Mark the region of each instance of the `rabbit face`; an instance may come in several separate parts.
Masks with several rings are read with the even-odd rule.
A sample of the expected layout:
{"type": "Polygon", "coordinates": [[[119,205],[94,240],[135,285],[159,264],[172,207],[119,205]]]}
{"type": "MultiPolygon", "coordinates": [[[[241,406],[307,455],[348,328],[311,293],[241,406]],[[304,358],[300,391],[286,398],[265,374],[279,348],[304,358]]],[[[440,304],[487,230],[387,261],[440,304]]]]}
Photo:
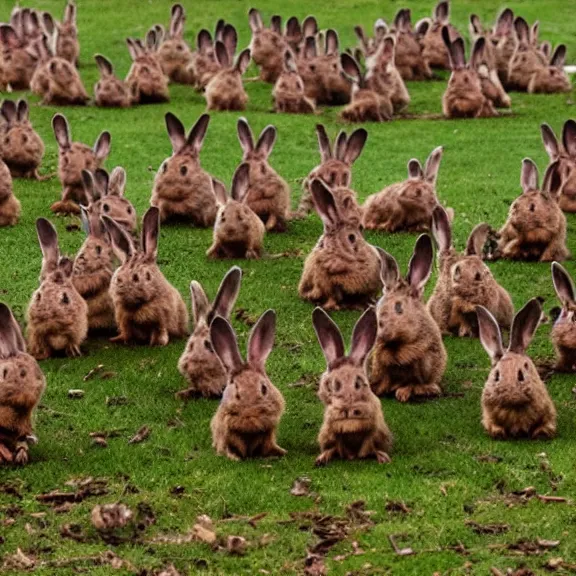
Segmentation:
{"type": "Polygon", "coordinates": [[[531,403],[535,395],[534,386],[535,381],[541,382],[536,369],[532,361],[524,355],[508,352],[491,371],[486,386],[486,394],[493,397],[497,401],[499,406],[510,408],[520,408],[531,403]]]}

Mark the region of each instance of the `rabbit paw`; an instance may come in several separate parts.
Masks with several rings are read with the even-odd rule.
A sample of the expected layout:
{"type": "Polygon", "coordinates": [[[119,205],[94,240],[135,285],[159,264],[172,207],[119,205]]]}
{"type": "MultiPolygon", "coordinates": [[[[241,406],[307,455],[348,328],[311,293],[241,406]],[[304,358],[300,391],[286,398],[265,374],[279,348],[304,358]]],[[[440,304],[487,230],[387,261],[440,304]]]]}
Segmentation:
{"type": "Polygon", "coordinates": [[[9,463],[13,461],[13,456],[11,451],[2,443],[0,443],[0,464],[5,463],[9,463]]]}
{"type": "Polygon", "coordinates": [[[66,355],[71,358],[78,357],[82,356],[82,353],[78,345],[72,344],[66,348],[66,355]]]}
{"type": "Polygon", "coordinates": [[[315,466],[319,467],[326,466],[332,458],[333,456],[333,451],[331,450],[327,450],[323,452],[316,458],[315,462],[315,466]]]}
{"type": "Polygon", "coordinates": [[[486,427],[488,433],[491,437],[495,439],[504,440],[507,438],[507,434],[506,430],[502,427],[494,424],[491,424],[486,427]]]}
{"type": "Polygon", "coordinates": [[[376,454],[376,458],[378,463],[381,464],[391,463],[391,461],[392,461],[390,457],[386,452],[382,451],[377,451],[376,454]]]}
{"type": "Polygon", "coordinates": [[[259,252],[253,249],[251,250],[247,250],[245,256],[246,259],[259,259],[260,257],[259,252]]]}
{"type": "Polygon", "coordinates": [[[395,396],[398,401],[403,402],[407,402],[411,399],[413,390],[411,386],[403,386],[405,387],[398,388],[396,391],[395,396]]]}
{"type": "Polygon", "coordinates": [[[169,336],[168,331],[164,329],[159,331],[153,331],[150,338],[150,346],[166,346],[169,342],[169,336]]]}
{"type": "Polygon", "coordinates": [[[532,439],[542,439],[544,440],[552,438],[555,434],[556,431],[554,426],[550,425],[551,424],[548,424],[537,427],[531,435],[532,439]]]}
{"type": "Polygon", "coordinates": [[[273,457],[275,456],[280,457],[284,456],[287,452],[287,451],[276,444],[272,444],[269,449],[265,455],[266,456],[273,457]]]}
{"type": "Polygon", "coordinates": [[[26,442],[19,442],[16,446],[15,454],[14,458],[14,462],[19,465],[24,465],[28,463],[29,459],[28,446],[26,442]]]}
{"type": "Polygon", "coordinates": [[[234,461],[240,461],[241,459],[238,455],[234,453],[230,450],[228,449],[226,452],[226,457],[231,460],[234,461]]]}

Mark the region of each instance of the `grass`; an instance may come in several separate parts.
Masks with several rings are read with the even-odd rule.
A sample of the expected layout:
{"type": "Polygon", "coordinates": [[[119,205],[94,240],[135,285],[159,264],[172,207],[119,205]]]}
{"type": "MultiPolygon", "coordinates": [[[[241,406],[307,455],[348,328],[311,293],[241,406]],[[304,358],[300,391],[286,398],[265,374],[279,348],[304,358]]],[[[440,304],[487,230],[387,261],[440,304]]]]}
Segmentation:
{"type": "MultiPolygon", "coordinates": [[[[540,494],[574,495],[576,488],[574,456],[576,403],[571,376],[554,376],[548,384],[559,413],[558,438],[551,442],[495,442],[487,438],[480,424],[480,395],[490,362],[478,341],[447,338],[449,362],[444,381],[447,396],[426,404],[402,405],[386,398],[381,404],[396,439],[392,465],[380,466],[373,462],[336,462],[325,469],[313,468],[322,409],[314,388],[325,365],[311,325],[312,306],[297,299],[297,285],[305,257],[322,231],[317,217],[293,223],[287,234],[266,237],[267,254],[301,251],[303,255],[241,263],[245,275],[237,307],[254,317],[273,307],[279,315],[276,345],[268,364],[269,375],[286,397],[287,409],[279,430],[279,442],[289,453],[283,460],[234,463],[216,456],[211,448],[209,421],[217,406],[214,401],[194,401],[184,405],[173,397],[185,384],[175,368],[185,342],[174,342],[164,349],[112,346],[105,340],[91,340],[82,359],[55,359],[41,363],[49,384],[36,418],[39,444],[31,450],[32,462],[26,469],[0,469],[0,557],[9,557],[18,547],[41,562],[92,556],[107,549],[90,527],[89,515],[94,504],[121,501],[135,508],[139,502],[149,502],[157,518],[144,537],[187,532],[200,513],[213,518],[219,535],[240,534],[251,543],[246,556],[234,557],[198,542],[184,545],[128,542],[111,549],[146,574],[172,561],[182,573],[230,574],[301,573],[307,548],[317,541],[309,529],[298,529],[303,522],[285,523],[291,512],[312,510],[341,516],[345,506],[360,498],[375,512],[373,529],[352,534],[329,553],[326,562],[331,574],[487,574],[493,565],[502,570],[526,566],[538,573],[550,557],[576,562],[573,538],[576,510],[573,504],[548,504],[537,499],[511,506],[507,494],[533,485],[540,494]],[[36,501],[36,495],[62,486],[72,477],[106,477],[107,495],[89,498],[62,515],[36,501]],[[539,539],[560,541],[556,547],[536,556],[513,555],[508,544],[539,539]],[[476,534],[465,522],[508,524],[510,530],[498,535],[476,534]],[[289,493],[293,480],[308,475],[315,497],[296,498],[289,493]],[[89,537],[85,543],[61,537],[60,526],[66,523],[80,524],[89,537]],[[106,449],[93,445],[89,432],[119,430],[106,449]],[[387,538],[399,533],[398,543],[412,548],[415,555],[395,556],[387,538]],[[144,424],[153,430],[145,443],[128,445],[127,440],[144,424]],[[99,363],[113,376],[109,379],[82,380],[99,363]],[[386,502],[402,500],[412,513],[394,514],[385,509],[386,502]],[[365,553],[338,561],[333,557],[349,552],[355,538],[365,553]],[[251,516],[268,512],[255,528],[231,515],[251,516]],[[67,391],[84,388],[84,399],[68,399],[67,391]],[[128,402],[118,405],[106,400],[121,396],[128,402]],[[453,548],[461,543],[467,554],[453,548]]],[[[445,146],[438,184],[440,200],[456,210],[455,241],[461,248],[474,224],[485,219],[497,227],[504,222],[510,202],[519,194],[520,159],[530,155],[543,171],[547,161],[540,139],[539,124],[547,120],[557,131],[572,114],[572,95],[536,96],[513,94],[513,114],[492,120],[454,121],[414,119],[370,126],[368,144],[353,170],[353,182],[360,199],[405,176],[407,162],[412,156],[424,160],[435,146],[445,146]]],[[[170,104],[116,111],[89,107],[65,109],[75,139],[92,143],[103,128],[112,132],[112,152],[106,166],[124,165],[128,174],[127,194],[141,216],[148,205],[154,173],[171,149],[162,118],[170,109],[189,127],[204,109],[204,99],[186,87],[172,86],[170,104]]],[[[37,285],[41,261],[33,223],[41,215],[56,221],[63,250],[73,254],[83,242],[83,232],[66,232],[67,220],[53,218],[48,208],[61,192],[56,177],[46,182],[15,181],[15,191],[24,206],[21,221],[14,229],[0,229],[1,295],[22,322],[30,295],[37,285]]],[[[79,5],[82,77],[90,87],[98,77],[92,54],[102,52],[113,61],[119,74],[125,75],[130,64],[123,38],[143,34],[150,24],[168,19],[169,1],[83,0],[79,5]]],[[[280,133],[270,162],[292,186],[294,206],[300,195],[300,181],[318,161],[314,118],[271,115],[271,87],[250,82],[248,118],[256,131],[273,122],[280,133]]],[[[187,297],[190,280],[198,279],[212,296],[230,263],[206,261],[212,231],[175,226],[162,228],[159,260],[166,277],[187,297]]],[[[316,9],[320,25],[338,28],[343,46],[354,43],[352,24],[369,26],[379,15],[389,19],[404,3],[335,0],[316,9]]],[[[238,114],[213,114],[202,154],[203,167],[228,183],[241,156],[235,128],[238,114]]],[[[573,0],[515,1],[509,4],[529,20],[540,19],[542,38],[567,42],[570,63],[576,53],[573,0]]],[[[546,309],[556,305],[548,265],[499,262],[491,266],[497,278],[511,293],[517,308],[537,294],[546,298],[546,309]]],[[[219,16],[237,25],[241,46],[249,42],[246,1],[184,2],[188,13],[186,38],[192,43],[199,27],[212,27],[219,16]]],[[[444,82],[409,85],[412,114],[440,114],[444,82]]],[[[56,171],[57,150],[49,122],[56,109],[32,105],[31,118],[47,145],[42,173],[56,171]]],[[[394,254],[404,270],[416,237],[405,235],[366,234],[369,241],[394,254]]],[[[502,6],[494,0],[478,2],[455,1],[452,20],[463,29],[472,10],[490,20],[502,6]]],[[[274,12],[305,17],[310,7],[299,0],[261,0],[258,4],[266,19],[274,12]]],[[[79,559],[60,568],[58,574],[119,574],[132,572],[79,559]]],[[[548,326],[542,326],[529,352],[537,359],[553,358],[548,326]]],[[[348,338],[358,313],[338,313],[334,317],[348,338]]],[[[324,110],[321,117],[332,136],[340,129],[334,110],[324,110]]],[[[411,1],[415,20],[430,13],[431,2],[411,1]]],[[[35,7],[59,14],[63,2],[38,0],[35,7]]],[[[576,217],[569,215],[569,247],[576,250],[576,217]]],[[[249,327],[234,322],[243,349],[249,327]]],[[[6,20],[12,2],[0,1],[0,16],[6,20]]],[[[54,566],[38,564],[37,574],[55,574],[54,566]]]]}

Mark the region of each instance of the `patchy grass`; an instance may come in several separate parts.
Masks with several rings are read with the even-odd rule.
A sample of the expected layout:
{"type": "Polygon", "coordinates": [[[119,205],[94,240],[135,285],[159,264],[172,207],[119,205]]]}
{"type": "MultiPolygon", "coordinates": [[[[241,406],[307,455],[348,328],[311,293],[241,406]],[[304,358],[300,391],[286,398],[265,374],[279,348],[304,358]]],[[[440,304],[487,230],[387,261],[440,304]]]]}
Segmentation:
{"type": "MultiPolygon", "coordinates": [[[[445,377],[446,396],[433,403],[406,405],[383,399],[384,412],[396,439],[392,465],[380,466],[373,462],[336,462],[325,469],[313,468],[322,410],[313,388],[325,365],[311,326],[312,307],[296,298],[303,259],[322,230],[317,217],[293,223],[287,234],[266,237],[267,254],[303,254],[242,264],[244,280],[237,306],[253,317],[272,307],[279,316],[277,341],[268,366],[270,376],[286,397],[287,410],[280,427],[279,443],[289,451],[283,460],[234,463],[214,455],[208,425],[217,403],[203,400],[182,404],[173,397],[184,384],[175,366],[185,342],[172,342],[166,349],[119,347],[102,340],[89,341],[84,358],[51,360],[41,363],[49,384],[37,416],[38,445],[32,449],[32,462],[27,468],[0,470],[0,557],[9,558],[19,549],[37,561],[36,573],[76,574],[80,569],[96,575],[151,571],[172,561],[183,573],[302,573],[308,548],[316,546],[317,516],[301,516],[290,522],[290,514],[307,512],[346,518],[345,507],[362,498],[374,523],[328,520],[348,534],[327,555],[326,564],[332,574],[461,574],[527,566],[539,573],[551,557],[576,562],[572,535],[576,521],[574,502],[548,503],[531,494],[511,495],[531,485],[537,494],[571,497],[576,489],[573,377],[556,375],[547,382],[559,412],[558,438],[551,442],[492,442],[480,426],[480,394],[489,363],[478,341],[447,339],[449,365],[445,377]],[[156,523],[115,546],[101,541],[89,523],[92,506],[118,500],[135,509],[143,501],[153,508],[156,523]],[[211,516],[222,543],[230,533],[248,539],[247,554],[238,557],[200,542],[159,543],[160,535],[185,535],[201,513],[211,516]],[[74,490],[64,485],[71,477],[105,478],[107,494],[90,496],[59,511],[37,501],[37,495],[56,489],[74,490]],[[309,476],[312,495],[297,498],[289,493],[294,479],[309,476]],[[60,536],[63,524],[80,524],[82,541],[60,536]],[[101,363],[110,378],[83,380],[84,375],[101,363]],[[145,424],[151,435],[140,444],[127,441],[145,424]],[[107,447],[94,445],[90,432],[108,432],[107,447]],[[86,390],[83,399],[68,399],[67,391],[76,387],[86,390]],[[396,555],[388,536],[401,548],[411,548],[414,554],[396,555]],[[129,563],[123,565],[103,553],[107,548],[129,563]],[[246,519],[265,512],[266,516],[251,524],[246,519]],[[350,556],[355,540],[363,553],[350,556]]],[[[410,157],[425,158],[438,144],[446,147],[437,188],[442,201],[456,210],[455,240],[462,248],[472,227],[483,219],[500,226],[519,189],[520,159],[530,155],[543,170],[547,162],[538,127],[545,120],[557,130],[572,115],[572,95],[532,96],[513,94],[513,114],[498,119],[466,121],[404,120],[369,127],[369,141],[353,172],[354,185],[361,199],[404,176],[410,157]]],[[[128,194],[141,216],[147,207],[154,173],[171,149],[162,118],[169,109],[190,126],[204,109],[203,98],[186,87],[172,86],[170,104],[125,110],[65,109],[75,138],[92,143],[103,128],[112,132],[112,153],[106,166],[124,165],[128,174],[128,194]]],[[[130,68],[124,37],[143,34],[150,24],[168,19],[170,2],[83,0],[79,7],[82,76],[89,87],[96,81],[95,51],[109,56],[122,76],[130,68]]],[[[15,190],[24,208],[18,227],[0,230],[1,297],[22,321],[29,296],[36,286],[41,262],[33,224],[59,196],[59,182],[54,178],[45,183],[16,181],[15,190]]],[[[271,163],[292,185],[294,205],[300,196],[300,181],[318,161],[314,124],[322,119],[332,136],[339,130],[335,110],[323,110],[320,118],[270,115],[272,87],[250,82],[248,118],[256,131],[273,122],[280,132],[271,163]]],[[[198,278],[212,295],[231,263],[206,261],[212,231],[175,226],[162,229],[159,258],[164,273],[187,298],[189,281],[198,278]]],[[[241,156],[236,136],[236,114],[213,114],[202,156],[203,167],[228,183],[241,156]]],[[[344,46],[354,42],[352,24],[370,25],[379,15],[389,19],[403,3],[335,0],[317,9],[321,27],[336,26],[344,46]]],[[[491,266],[496,276],[511,293],[517,308],[536,294],[546,298],[545,308],[556,306],[548,265],[500,262],[491,266]]],[[[540,19],[542,38],[568,43],[570,62],[576,53],[573,25],[574,0],[509,3],[530,20],[540,19]]],[[[184,2],[188,13],[186,38],[192,43],[200,26],[212,29],[218,16],[238,26],[241,47],[249,41],[246,13],[251,2],[227,0],[210,2],[184,2]]],[[[440,114],[443,82],[408,85],[413,101],[409,111],[415,115],[440,114]]],[[[32,120],[48,146],[42,172],[55,173],[58,154],[49,122],[56,109],[32,105],[32,120]]],[[[394,254],[405,268],[416,237],[404,235],[367,234],[369,240],[394,254]]],[[[501,2],[455,1],[453,21],[464,30],[471,10],[493,19],[501,2]]],[[[304,17],[311,8],[299,0],[263,1],[257,3],[267,19],[273,12],[304,17]]],[[[539,360],[553,357],[548,326],[541,327],[530,353],[539,360]]],[[[55,218],[64,250],[72,253],[82,244],[82,232],[66,232],[67,220],[55,218]]],[[[348,336],[358,314],[340,312],[334,316],[348,336]]],[[[412,1],[414,20],[429,14],[432,2],[412,1]]],[[[37,7],[59,13],[62,2],[37,0],[37,7]]],[[[575,251],[575,216],[569,216],[569,246],[575,251]]],[[[248,326],[235,321],[241,343],[246,341],[248,326]]],[[[2,1],[1,18],[6,19],[12,4],[2,1]]]]}

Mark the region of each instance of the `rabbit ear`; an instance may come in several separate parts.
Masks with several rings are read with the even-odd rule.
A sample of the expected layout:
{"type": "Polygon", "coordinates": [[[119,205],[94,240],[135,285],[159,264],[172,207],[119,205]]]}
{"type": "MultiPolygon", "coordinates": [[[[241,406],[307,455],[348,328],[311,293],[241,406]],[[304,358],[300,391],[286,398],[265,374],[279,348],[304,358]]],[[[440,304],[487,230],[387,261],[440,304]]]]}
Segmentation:
{"type": "Polygon", "coordinates": [[[215,351],[218,357],[228,372],[230,372],[241,369],[243,365],[243,361],[239,350],[236,335],[230,323],[224,318],[216,316],[210,325],[210,338],[215,351]]]}
{"type": "Polygon", "coordinates": [[[90,235],[91,231],[91,227],[89,214],[87,209],[86,206],[85,206],[81,204],[80,207],[82,227],[82,229],[87,236],[90,235]]]}
{"type": "Polygon", "coordinates": [[[419,296],[421,296],[425,286],[430,277],[431,273],[434,253],[433,252],[432,241],[429,235],[423,233],[417,240],[415,246],[414,251],[409,263],[408,269],[407,280],[411,286],[416,290],[419,296]]]}
{"type": "Polygon", "coordinates": [[[335,202],[334,197],[332,193],[322,180],[317,178],[313,179],[310,187],[314,204],[319,215],[323,222],[325,227],[332,226],[336,226],[340,220],[339,214],[335,202]]]}
{"type": "Polygon", "coordinates": [[[435,8],[434,12],[434,16],[437,21],[443,24],[447,24],[449,22],[450,8],[449,2],[445,0],[438,3],[435,8]]]}
{"type": "Polygon", "coordinates": [[[99,191],[96,189],[94,179],[92,174],[90,171],[83,169],[81,172],[83,188],[86,195],[90,203],[96,202],[100,197],[99,191]]]}
{"type": "Polygon", "coordinates": [[[282,35],[282,20],[280,15],[272,15],[271,20],[270,29],[274,32],[280,35],[282,35]]]}
{"type": "Polygon", "coordinates": [[[302,26],[302,29],[304,37],[315,36],[318,31],[318,26],[316,18],[313,16],[309,16],[304,19],[302,26]]]}
{"type": "Polygon", "coordinates": [[[108,76],[112,76],[114,71],[111,62],[107,58],[100,54],[96,54],[94,57],[101,76],[103,77],[108,76]]]}
{"type": "Polygon", "coordinates": [[[113,251],[122,264],[132,257],[135,251],[135,248],[132,240],[129,236],[125,229],[108,216],[103,215],[102,220],[111,240],[113,251]]]}
{"type": "Polygon", "coordinates": [[[52,224],[46,218],[37,218],[36,223],[37,234],[43,257],[42,266],[42,270],[45,270],[47,266],[55,266],[60,258],[60,253],[58,243],[58,238],[56,230],[52,224]]]}
{"type": "Polygon", "coordinates": [[[197,38],[197,48],[200,53],[204,53],[205,51],[209,49],[213,46],[213,42],[212,37],[209,31],[205,29],[199,31],[197,38]]]}
{"type": "Polygon", "coordinates": [[[450,250],[452,246],[452,238],[450,220],[446,211],[441,205],[437,205],[433,211],[432,220],[432,233],[438,245],[440,252],[446,252],[450,250]]]}
{"type": "Polygon", "coordinates": [[[465,254],[469,256],[475,255],[482,258],[484,247],[491,229],[489,225],[485,223],[480,223],[474,227],[468,239],[465,254]]]}
{"type": "Polygon", "coordinates": [[[116,166],[112,171],[109,178],[108,189],[108,194],[116,196],[123,197],[125,192],[127,176],[124,168],[120,166],[116,166]]]}
{"type": "Polygon", "coordinates": [[[191,300],[195,326],[198,326],[200,322],[204,321],[208,323],[209,321],[210,304],[205,292],[200,283],[196,281],[191,281],[190,288],[191,300]]]}
{"type": "Polygon", "coordinates": [[[564,148],[567,154],[572,157],[576,157],[576,121],[570,119],[565,122],[563,127],[563,131],[562,138],[564,148]]]}
{"type": "Polygon", "coordinates": [[[268,125],[262,132],[260,136],[256,145],[256,152],[263,154],[266,159],[270,156],[276,140],[277,134],[277,129],[272,125],[268,125]]]}
{"type": "Polygon", "coordinates": [[[306,36],[304,48],[303,53],[304,59],[308,60],[317,57],[317,49],[316,40],[314,36],[306,36]]]}
{"type": "Polygon", "coordinates": [[[313,326],[324,355],[326,362],[328,366],[337,359],[344,357],[345,353],[344,342],[339,328],[326,312],[322,308],[318,307],[314,309],[312,316],[313,326]]]}
{"type": "Polygon", "coordinates": [[[343,161],[347,146],[347,135],[342,129],[337,136],[335,141],[334,148],[334,155],[337,160],[343,161]]]}
{"type": "Polygon", "coordinates": [[[538,190],[538,182],[539,178],[538,173],[538,169],[534,162],[530,158],[525,158],[522,163],[521,178],[521,186],[524,194],[532,190],[538,190]]]}
{"type": "Polygon", "coordinates": [[[550,60],[552,53],[552,45],[549,41],[545,41],[540,44],[539,50],[545,56],[547,60],[550,60]]]}
{"type": "Polygon", "coordinates": [[[245,155],[254,150],[254,140],[252,132],[248,122],[246,118],[240,117],[237,122],[237,128],[238,138],[243,151],[245,155]]]}
{"type": "Polygon", "coordinates": [[[478,35],[482,34],[482,25],[479,16],[476,14],[471,14],[469,21],[469,29],[472,37],[478,36],[478,35]]]}
{"type": "Polygon", "coordinates": [[[514,21],[514,26],[518,40],[521,44],[528,44],[530,41],[530,30],[528,24],[524,18],[520,17],[516,17],[514,21]]]}
{"type": "Polygon", "coordinates": [[[61,150],[65,150],[69,148],[71,144],[71,139],[69,127],[67,120],[62,114],[56,113],[53,118],[52,123],[53,129],[58,145],[61,150]]]}
{"type": "Polygon", "coordinates": [[[100,134],[95,143],[93,149],[95,155],[98,160],[102,160],[106,159],[110,152],[111,140],[111,134],[107,131],[105,131],[100,134]]]}
{"type": "Polygon", "coordinates": [[[297,17],[292,16],[287,20],[286,25],[286,35],[295,38],[302,38],[302,29],[300,25],[299,21],[297,17]]]}
{"type": "Polygon", "coordinates": [[[519,354],[524,354],[530,343],[537,328],[540,321],[542,310],[540,302],[537,298],[533,298],[516,314],[513,320],[510,335],[510,341],[508,351],[519,354]]]}
{"type": "Polygon", "coordinates": [[[361,153],[367,140],[368,134],[364,128],[361,128],[354,131],[347,140],[345,153],[342,158],[343,161],[350,166],[354,163],[361,153]]]}
{"type": "Polygon", "coordinates": [[[502,338],[499,326],[492,314],[484,306],[476,306],[476,311],[478,320],[479,332],[479,337],[482,344],[491,359],[493,366],[502,358],[504,351],[503,352],[502,338]]]}
{"type": "Polygon", "coordinates": [[[557,262],[553,262],[551,266],[553,283],[557,295],[565,308],[568,305],[574,305],[576,302],[576,294],[573,282],[565,268],[557,262]]]}
{"type": "Polygon", "coordinates": [[[160,226],[159,209],[156,207],[150,207],[144,215],[142,229],[142,249],[146,256],[151,260],[156,261],[158,246],[158,239],[160,226]]]}
{"type": "Polygon", "coordinates": [[[108,194],[109,184],[110,178],[108,172],[102,168],[97,168],[94,173],[94,179],[96,188],[101,196],[105,196],[108,194]]]}
{"type": "Polygon", "coordinates": [[[223,68],[230,68],[230,60],[228,52],[224,43],[219,40],[215,44],[215,48],[216,58],[219,64],[223,68]]]}
{"type": "Polygon", "coordinates": [[[252,7],[249,11],[249,23],[252,33],[260,32],[263,28],[263,23],[262,18],[259,11],[252,7]]]}
{"type": "MultiPolygon", "coordinates": [[[[449,50],[450,56],[451,66],[452,70],[460,70],[466,67],[465,51],[464,42],[462,38],[458,38],[453,42],[451,42],[449,50]]],[[[450,35],[449,34],[446,27],[443,30],[443,37],[444,35],[444,30],[446,30],[446,34],[450,35]]]]}
{"type": "Polygon", "coordinates": [[[54,19],[51,14],[47,12],[43,12],[41,19],[42,26],[45,32],[51,37],[55,32],[56,27],[54,19]]]}
{"type": "Polygon", "coordinates": [[[238,36],[235,27],[230,24],[226,24],[223,29],[222,34],[222,41],[226,48],[230,63],[233,59],[236,51],[238,40],[238,36]]]}
{"type": "Polygon", "coordinates": [[[562,70],[564,68],[566,57],[566,47],[563,43],[557,46],[554,52],[550,62],[551,66],[555,67],[562,70]]]}
{"type": "Polygon", "coordinates": [[[538,20],[533,23],[533,24],[530,30],[530,39],[532,43],[536,45],[537,43],[539,32],[539,28],[540,24],[538,20]]]}
{"type": "Polygon", "coordinates": [[[242,76],[250,64],[251,54],[250,49],[246,48],[239,55],[236,61],[235,66],[235,70],[239,72],[242,76]]]}
{"type": "Polygon", "coordinates": [[[388,291],[394,288],[400,278],[400,272],[399,267],[395,258],[387,252],[380,248],[376,247],[380,260],[381,265],[380,268],[380,277],[385,291],[388,291]]]}
{"type": "Polygon", "coordinates": [[[248,342],[248,363],[258,368],[263,371],[268,357],[273,348],[275,336],[276,322],[276,313],[272,310],[267,310],[260,318],[252,330],[248,342]]]}
{"type": "Polygon", "coordinates": [[[15,102],[11,100],[4,100],[0,108],[0,113],[6,122],[7,124],[11,124],[16,120],[17,116],[17,108],[15,102]]]}
{"type": "Polygon", "coordinates": [[[70,258],[66,257],[62,257],[58,262],[58,270],[67,278],[71,277],[73,270],[73,266],[74,262],[70,258]]]}
{"type": "Polygon", "coordinates": [[[29,117],[29,107],[27,101],[20,99],[17,104],[17,121],[22,122],[27,121],[29,117]]]}
{"type": "Polygon", "coordinates": [[[76,25],[77,13],[77,8],[75,3],[70,0],[68,2],[66,5],[64,15],[64,22],[68,24],[76,25]]]}
{"type": "Polygon", "coordinates": [[[432,23],[430,18],[423,18],[417,22],[414,29],[417,37],[422,37],[426,35],[432,23]]]}
{"type": "Polygon", "coordinates": [[[249,179],[250,167],[248,163],[243,163],[239,165],[234,174],[231,187],[231,195],[233,199],[239,202],[243,202],[249,187],[249,179]]]}
{"type": "Polygon", "coordinates": [[[224,32],[225,24],[226,24],[224,19],[219,19],[216,24],[215,27],[214,37],[214,41],[218,40],[222,40],[223,30],[224,32]]]}
{"type": "Polygon", "coordinates": [[[356,323],[353,330],[351,348],[349,358],[354,361],[357,365],[363,365],[375,342],[377,334],[377,317],[374,308],[370,306],[362,315],[356,323]]]}
{"type": "Polygon", "coordinates": [[[495,36],[501,37],[508,36],[511,32],[514,26],[514,15],[511,9],[507,8],[502,11],[497,20],[494,32],[495,36]]]}
{"type": "Polygon", "coordinates": [[[323,163],[332,158],[332,153],[330,141],[327,134],[325,127],[321,124],[317,124],[316,127],[318,142],[321,158],[322,163],[323,163]]]}
{"type": "Polygon", "coordinates": [[[480,37],[475,40],[472,50],[472,53],[470,59],[470,67],[475,71],[483,62],[485,55],[486,41],[484,37],[480,37]]]}
{"type": "Polygon", "coordinates": [[[239,294],[242,276],[242,271],[238,266],[234,266],[227,272],[222,281],[212,305],[210,313],[211,317],[218,316],[229,319],[231,313],[239,294]]]}
{"type": "Polygon", "coordinates": [[[352,81],[360,84],[362,79],[362,75],[358,64],[354,58],[349,54],[344,52],[340,56],[340,60],[341,66],[345,74],[349,76],[352,81]]]}
{"type": "Polygon", "coordinates": [[[147,33],[145,39],[147,51],[153,52],[157,49],[159,40],[159,36],[155,27],[152,27],[147,33]]]}
{"type": "Polygon", "coordinates": [[[339,40],[338,35],[336,31],[332,29],[328,29],[326,32],[326,37],[325,54],[328,56],[337,55],[339,52],[339,40]]]}
{"type": "Polygon", "coordinates": [[[21,330],[10,309],[6,304],[0,302],[0,358],[7,358],[22,352],[26,352],[26,345],[21,330]]]}
{"type": "Polygon", "coordinates": [[[12,26],[8,25],[0,25],[0,41],[6,49],[10,50],[17,49],[20,45],[20,40],[19,40],[16,32],[12,26]]]}
{"type": "Polygon", "coordinates": [[[200,153],[210,120],[210,116],[207,114],[202,114],[198,119],[192,128],[186,140],[185,146],[180,150],[183,152],[190,153],[197,156],[200,153]]]}
{"type": "Polygon", "coordinates": [[[417,159],[411,159],[408,163],[408,178],[413,179],[421,179],[424,177],[424,173],[422,167],[420,163],[417,159]]]}
{"type": "Polygon", "coordinates": [[[184,7],[180,4],[174,4],[171,9],[170,32],[170,37],[182,37],[185,19],[185,14],[184,7]]]}
{"type": "Polygon", "coordinates": [[[368,51],[368,43],[364,30],[362,26],[358,25],[354,27],[354,31],[361,44],[363,50],[366,52],[368,51]]]}
{"type": "Polygon", "coordinates": [[[218,204],[224,205],[228,202],[228,197],[226,189],[224,184],[220,181],[214,178],[211,179],[212,185],[212,189],[215,197],[218,204]]]}
{"type": "Polygon", "coordinates": [[[548,194],[553,198],[558,199],[559,196],[564,183],[563,177],[560,168],[560,161],[558,160],[550,164],[547,169],[544,178],[542,188],[542,192],[548,194]]]}
{"type": "Polygon", "coordinates": [[[380,54],[387,62],[393,63],[395,55],[395,46],[396,42],[394,38],[389,36],[384,38],[384,39],[380,44],[379,48],[380,54]]]}
{"type": "Polygon", "coordinates": [[[284,67],[287,72],[296,73],[298,72],[295,56],[291,50],[287,49],[284,53],[284,67]]]}
{"type": "Polygon", "coordinates": [[[559,145],[558,140],[554,132],[548,124],[544,123],[541,126],[541,130],[542,140],[546,151],[551,159],[556,159],[559,155],[559,145]]]}
{"type": "Polygon", "coordinates": [[[442,158],[443,152],[443,147],[439,146],[432,151],[427,160],[425,165],[424,172],[426,180],[431,184],[435,186],[436,184],[439,169],[442,158]]]}

